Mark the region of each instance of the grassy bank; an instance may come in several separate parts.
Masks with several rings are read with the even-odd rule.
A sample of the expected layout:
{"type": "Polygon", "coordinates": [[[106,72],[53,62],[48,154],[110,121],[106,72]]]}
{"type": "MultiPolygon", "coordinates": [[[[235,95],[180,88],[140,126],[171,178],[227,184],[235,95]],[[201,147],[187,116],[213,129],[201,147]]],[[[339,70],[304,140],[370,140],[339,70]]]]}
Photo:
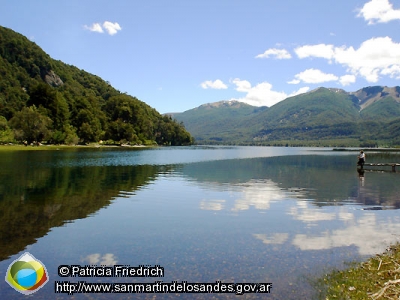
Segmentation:
{"type": "Polygon", "coordinates": [[[62,149],[75,148],[78,146],[51,145],[31,146],[26,146],[19,144],[8,144],[6,145],[0,145],[0,151],[36,151],[41,150],[39,151],[48,150],[55,150],[62,149]]]}
{"type": "Polygon", "coordinates": [[[28,145],[30,146],[26,146],[19,144],[11,144],[13,145],[6,144],[8,145],[0,145],[0,152],[3,151],[15,151],[19,150],[24,151],[36,151],[55,150],[74,149],[83,148],[87,149],[94,148],[92,149],[99,148],[125,148],[123,149],[130,148],[134,148],[155,147],[153,146],[135,146],[103,145],[96,144],[80,145],[48,145],[34,146],[28,145]]]}
{"type": "Polygon", "coordinates": [[[318,285],[322,287],[323,293],[321,298],[326,299],[400,299],[400,243],[388,248],[385,253],[376,255],[365,262],[353,265],[348,269],[341,271],[334,271],[326,275],[318,281],[318,285]]]}

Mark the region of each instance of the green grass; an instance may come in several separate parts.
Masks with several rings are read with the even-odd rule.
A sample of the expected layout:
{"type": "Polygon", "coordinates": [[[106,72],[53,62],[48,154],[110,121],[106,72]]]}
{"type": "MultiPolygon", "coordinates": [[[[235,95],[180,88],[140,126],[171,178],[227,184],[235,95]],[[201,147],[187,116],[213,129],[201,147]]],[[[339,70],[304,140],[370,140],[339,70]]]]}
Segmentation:
{"type": "Polygon", "coordinates": [[[51,145],[31,146],[26,146],[19,144],[10,144],[12,145],[6,144],[8,145],[0,145],[0,151],[29,151],[48,150],[56,150],[60,148],[66,149],[67,148],[73,148],[77,146],[69,146],[51,145]]]}
{"type": "MultiPolygon", "coordinates": [[[[118,145],[113,146],[111,145],[101,145],[93,143],[94,144],[84,145],[52,145],[30,146],[25,146],[20,144],[4,145],[0,145],[0,152],[3,151],[32,151],[61,150],[74,149],[107,148],[114,148],[121,147],[118,145]]],[[[124,149],[135,148],[144,147],[148,148],[150,147],[154,147],[154,145],[148,145],[144,146],[127,146],[123,147],[124,149]]]]}
{"type": "Polygon", "coordinates": [[[358,264],[354,264],[348,269],[340,271],[336,270],[326,275],[318,281],[318,285],[322,292],[321,298],[326,300],[331,299],[400,299],[400,244],[396,244],[387,249],[385,253],[376,255],[365,262],[358,264]]]}

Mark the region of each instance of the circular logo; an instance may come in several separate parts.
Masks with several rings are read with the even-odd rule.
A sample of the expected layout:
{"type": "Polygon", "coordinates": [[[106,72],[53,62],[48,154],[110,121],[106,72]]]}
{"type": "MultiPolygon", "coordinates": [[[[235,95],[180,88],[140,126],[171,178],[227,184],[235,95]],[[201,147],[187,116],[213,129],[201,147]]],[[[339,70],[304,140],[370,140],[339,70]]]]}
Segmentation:
{"type": "Polygon", "coordinates": [[[44,265],[38,260],[29,253],[27,252],[20,257],[12,263],[10,265],[7,271],[5,279],[14,289],[23,294],[28,295],[34,293],[48,282],[48,273],[44,265]]]}

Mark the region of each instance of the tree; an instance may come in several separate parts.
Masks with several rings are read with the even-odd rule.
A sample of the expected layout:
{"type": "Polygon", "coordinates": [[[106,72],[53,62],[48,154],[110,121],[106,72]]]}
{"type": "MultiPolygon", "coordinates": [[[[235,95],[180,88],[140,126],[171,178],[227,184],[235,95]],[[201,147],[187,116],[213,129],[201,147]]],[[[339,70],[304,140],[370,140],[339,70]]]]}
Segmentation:
{"type": "Polygon", "coordinates": [[[93,141],[98,141],[102,138],[103,134],[101,123],[99,119],[88,109],[83,109],[79,111],[79,112],[76,118],[78,122],[78,135],[82,140],[82,142],[87,143],[93,141]]]}
{"type": "Polygon", "coordinates": [[[14,130],[15,138],[18,140],[22,141],[26,140],[29,144],[35,141],[40,142],[49,136],[51,132],[49,129],[52,124],[52,122],[49,117],[40,114],[35,106],[25,107],[21,111],[17,112],[13,118],[9,122],[11,126],[14,130]]]}
{"type": "Polygon", "coordinates": [[[107,133],[106,134],[106,139],[109,139],[120,142],[126,141],[129,142],[140,143],[135,131],[131,124],[125,122],[120,119],[116,121],[110,122],[107,133]]]}
{"type": "Polygon", "coordinates": [[[42,109],[48,117],[50,117],[53,122],[53,128],[56,130],[62,131],[63,126],[68,123],[70,115],[68,105],[64,97],[58,92],[47,84],[42,82],[30,90],[30,98],[27,104],[29,106],[34,105],[37,107],[42,109]]]}
{"type": "Polygon", "coordinates": [[[14,136],[12,130],[9,128],[8,123],[5,117],[1,116],[0,117],[0,143],[6,143],[13,142],[14,140],[14,136]]]}

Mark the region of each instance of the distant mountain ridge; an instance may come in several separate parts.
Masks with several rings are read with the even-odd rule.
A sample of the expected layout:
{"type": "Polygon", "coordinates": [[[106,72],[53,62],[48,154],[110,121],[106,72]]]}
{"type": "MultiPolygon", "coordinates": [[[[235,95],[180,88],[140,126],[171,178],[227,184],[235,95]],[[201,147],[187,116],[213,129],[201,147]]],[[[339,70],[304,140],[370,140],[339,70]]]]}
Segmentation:
{"type": "Polygon", "coordinates": [[[168,115],[185,125],[185,127],[198,142],[200,142],[208,140],[213,143],[225,142],[223,137],[225,134],[229,134],[231,139],[243,139],[242,132],[240,125],[242,121],[255,116],[261,112],[267,109],[267,107],[255,107],[245,103],[233,100],[229,101],[221,101],[213,103],[207,103],[183,113],[172,113],[168,115]]]}
{"type": "Polygon", "coordinates": [[[222,101],[214,103],[208,103],[182,113],[174,113],[173,117],[178,121],[183,123],[188,131],[192,134],[198,143],[211,144],[215,143],[230,144],[256,144],[271,145],[282,144],[305,145],[352,145],[356,146],[395,145],[400,144],[400,116],[400,87],[371,86],[363,88],[354,92],[347,92],[342,89],[321,87],[306,93],[285,99],[271,107],[256,107],[236,101],[222,101]]]}
{"type": "Polygon", "coordinates": [[[392,87],[392,88],[384,86],[374,86],[372,87],[367,87],[359,90],[349,94],[354,96],[359,99],[360,110],[362,110],[372,104],[382,99],[387,97],[391,97],[398,102],[400,102],[400,86],[392,87]]]}

